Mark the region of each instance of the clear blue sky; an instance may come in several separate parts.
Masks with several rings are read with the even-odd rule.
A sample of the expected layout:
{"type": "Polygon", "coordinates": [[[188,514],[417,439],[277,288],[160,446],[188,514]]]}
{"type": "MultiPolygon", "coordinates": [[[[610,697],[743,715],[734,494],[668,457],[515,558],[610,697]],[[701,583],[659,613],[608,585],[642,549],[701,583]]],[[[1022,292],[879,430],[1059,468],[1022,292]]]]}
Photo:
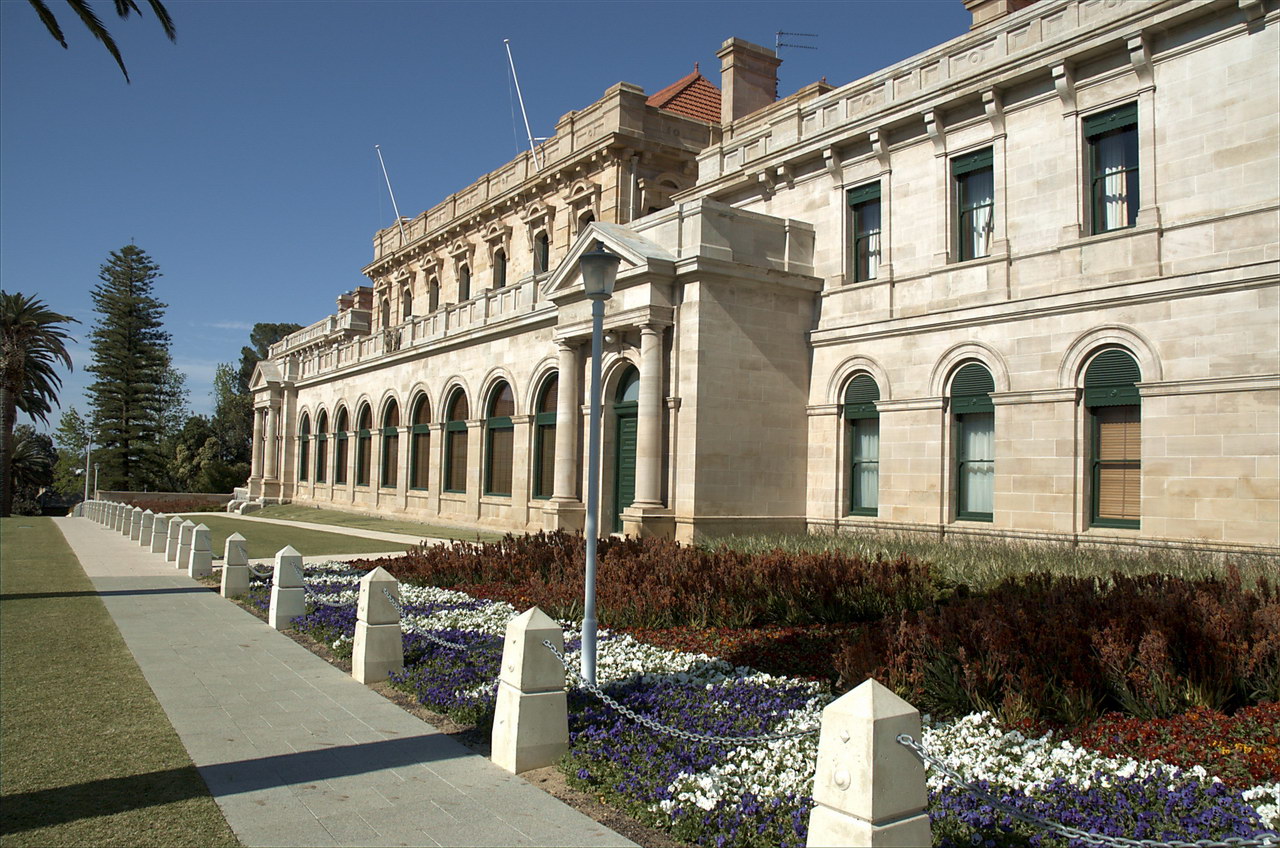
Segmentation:
{"type": "Polygon", "coordinates": [[[77,317],[74,373],[66,376],[62,401],[85,410],[87,331],[94,317],[89,293],[109,252],[134,240],[162,267],[155,294],[165,303],[175,365],[187,374],[192,411],[208,414],[213,371],[218,362],[236,362],[253,322],[313,322],[332,312],[337,294],[363,283],[374,231],[395,221],[373,147],[381,144],[402,214],[413,216],[512,158],[523,144],[523,126],[517,135],[503,39],[510,37],[534,135],[551,135],[558,117],[591,103],[618,80],[638,84],[651,93],[686,74],[696,62],[718,84],[717,47],[731,35],[772,47],[776,30],[817,33],[816,50],[782,49],[781,95],[824,77],[840,86],[965,32],[971,19],[960,0],[852,0],[841,2],[428,2],[424,0],[168,0],[179,38],[170,44],[152,15],[120,21],[108,0],[93,3],[120,46],[133,82],[127,85],[113,61],[60,0],[48,0],[68,37],[69,51],[52,41],[25,0],[0,0],[0,282],[6,290],[38,294],[54,309],[77,317]]]}

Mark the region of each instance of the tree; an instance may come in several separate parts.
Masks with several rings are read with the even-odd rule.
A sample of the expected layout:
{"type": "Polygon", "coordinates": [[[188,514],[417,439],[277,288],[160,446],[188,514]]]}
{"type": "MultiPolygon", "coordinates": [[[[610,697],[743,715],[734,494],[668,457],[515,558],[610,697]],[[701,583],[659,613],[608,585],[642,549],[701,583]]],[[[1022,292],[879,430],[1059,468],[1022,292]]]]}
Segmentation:
{"type": "MultiPolygon", "coordinates": [[[[118,48],[113,38],[92,9],[86,0],[67,0],[68,5],[90,31],[104,46],[116,61],[128,84],[130,79],[118,48]]],[[[52,36],[65,49],[69,49],[60,25],[44,0],[28,0],[52,36]]],[[[172,41],[176,41],[176,28],[166,8],[160,0],[148,0],[148,4],[159,20],[167,37],[172,41]]],[[[136,0],[114,0],[115,9],[120,18],[127,19],[132,11],[142,15],[136,0]]]]}
{"type": "Polygon", "coordinates": [[[91,335],[92,364],[87,368],[96,378],[89,388],[93,425],[100,439],[101,486],[106,489],[137,490],[154,487],[166,478],[165,436],[175,427],[175,409],[185,405],[185,389],[172,372],[169,334],[163,330],[162,320],[166,306],[152,295],[154,281],[160,276],[159,268],[144,251],[132,244],[113,252],[99,273],[100,284],[91,292],[98,317],[91,335]]]}
{"type": "Polygon", "coordinates": [[[237,392],[247,396],[250,392],[250,382],[256,364],[268,356],[270,346],[278,342],[288,335],[298,330],[302,329],[302,325],[291,323],[271,323],[261,322],[254,325],[250,334],[250,342],[251,346],[242,347],[241,360],[237,377],[237,392]]]}
{"type": "Polygon", "coordinates": [[[36,432],[32,426],[24,424],[16,427],[13,434],[10,473],[7,483],[12,489],[12,509],[14,513],[24,515],[37,515],[41,514],[40,493],[52,483],[56,454],[51,437],[36,432]]]}
{"type": "Polygon", "coordinates": [[[0,291],[0,517],[7,517],[11,511],[13,493],[11,467],[13,456],[16,413],[20,410],[33,418],[46,422],[62,380],[54,369],[59,362],[70,369],[72,362],[65,346],[69,336],[62,326],[77,319],[51,311],[39,298],[0,291]]]}
{"type": "Polygon", "coordinates": [[[237,376],[229,364],[220,364],[215,371],[214,384],[215,410],[211,424],[212,434],[220,443],[222,450],[221,459],[228,466],[228,476],[239,477],[230,488],[243,485],[247,481],[250,471],[252,432],[252,399],[247,391],[243,393],[237,391],[237,376]]]}
{"type": "Polygon", "coordinates": [[[89,442],[89,422],[82,417],[74,405],[63,412],[53,439],[57,449],[57,460],[54,471],[53,488],[62,496],[72,496],[83,493],[85,481],[81,475],[85,472],[85,455],[89,442]]]}

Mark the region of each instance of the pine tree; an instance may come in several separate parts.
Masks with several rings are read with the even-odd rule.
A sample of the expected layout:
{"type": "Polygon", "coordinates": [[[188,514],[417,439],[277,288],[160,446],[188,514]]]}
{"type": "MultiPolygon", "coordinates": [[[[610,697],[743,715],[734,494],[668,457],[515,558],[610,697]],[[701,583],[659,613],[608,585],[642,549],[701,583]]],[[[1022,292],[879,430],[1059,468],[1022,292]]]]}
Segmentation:
{"type": "Polygon", "coordinates": [[[135,490],[153,488],[164,479],[166,459],[162,442],[168,422],[166,418],[176,405],[184,404],[182,381],[173,378],[169,336],[161,324],[166,306],[152,295],[153,282],[160,276],[159,268],[144,251],[131,243],[110,255],[109,261],[100,268],[100,284],[91,292],[98,317],[91,335],[92,364],[87,368],[97,379],[88,389],[93,421],[102,445],[98,452],[102,489],[135,490]]]}
{"type": "Polygon", "coordinates": [[[63,412],[53,437],[57,451],[57,462],[55,466],[53,488],[61,495],[65,497],[83,493],[85,482],[83,475],[85,471],[85,453],[88,446],[90,429],[88,423],[79,413],[75,406],[71,406],[63,412]]]}

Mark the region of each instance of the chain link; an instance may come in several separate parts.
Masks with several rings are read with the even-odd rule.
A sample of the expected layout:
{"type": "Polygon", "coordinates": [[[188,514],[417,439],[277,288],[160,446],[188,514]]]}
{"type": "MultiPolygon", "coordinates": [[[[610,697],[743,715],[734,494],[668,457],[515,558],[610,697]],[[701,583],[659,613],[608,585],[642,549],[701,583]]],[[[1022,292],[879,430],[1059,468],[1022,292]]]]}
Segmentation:
{"type": "Polygon", "coordinates": [[[1194,842],[1179,840],[1164,841],[1147,839],[1133,839],[1098,834],[1044,819],[1021,811],[971,782],[941,761],[929,754],[909,734],[900,734],[896,738],[899,743],[912,750],[925,764],[946,776],[958,787],[982,800],[1017,820],[1040,828],[1062,837],[1101,846],[1113,846],[1117,848],[1274,848],[1280,845],[1280,837],[1268,835],[1256,838],[1230,837],[1220,840],[1199,840],[1194,842]]]}
{"type": "Polygon", "coordinates": [[[735,745],[758,744],[795,739],[817,734],[821,728],[812,728],[780,733],[755,736],[724,736],[696,733],[665,725],[649,717],[635,712],[607,694],[598,686],[590,683],[583,679],[566,659],[561,651],[557,649],[546,639],[541,642],[556,657],[565,668],[567,673],[577,678],[579,687],[600,699],[604,703],[630,719],[656,732],[663,733],[691,742],[706,742],[735,745]]]}
{"type": "Polygon", "coordinates": [[[303,571],[296,565],[291,565],[306,592],[314,602],[327,607],[341,609],[349,608],[358,604],[358,599],[343,603],[330,601],[307,584],[305,578],[303,571]]]}
{"type": "MultiPolygon", "coordinates": [[[[418,635],[430,642],[450,649],[462,651],[470,651],[489,645],[499,643],[503,640],[496,640],[490,643],[481,643],[473,645],[467,645],[448,641],[426,632],[417,632],[418,635]]],[[[384,587],[382,591],[387,599],[401,616],[405,615],[404,606],[384,587]]]]}
{"type": "Polygon", "coordinates": [[[263,571],[261,571],[256,567],[252,565],[248,565],[250,573],[257,577],[266,579],[274,576],[274,568],[269,567],[263,571]]]}

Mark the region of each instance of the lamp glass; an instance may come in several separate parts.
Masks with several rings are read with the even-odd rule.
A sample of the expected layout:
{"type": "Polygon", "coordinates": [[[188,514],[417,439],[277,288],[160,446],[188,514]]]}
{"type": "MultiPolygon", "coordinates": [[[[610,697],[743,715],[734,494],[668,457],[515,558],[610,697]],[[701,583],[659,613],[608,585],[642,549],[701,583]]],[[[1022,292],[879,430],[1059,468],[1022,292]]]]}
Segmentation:
{"type": "Polygon", "coordinates": [[[605,249],[602,243],[598,242],[592,251],[582,254],[579,259],[579,266],[587,295],[607,298],[611,296],[616,280],[617,270],[622,258],[605,249]]]}

